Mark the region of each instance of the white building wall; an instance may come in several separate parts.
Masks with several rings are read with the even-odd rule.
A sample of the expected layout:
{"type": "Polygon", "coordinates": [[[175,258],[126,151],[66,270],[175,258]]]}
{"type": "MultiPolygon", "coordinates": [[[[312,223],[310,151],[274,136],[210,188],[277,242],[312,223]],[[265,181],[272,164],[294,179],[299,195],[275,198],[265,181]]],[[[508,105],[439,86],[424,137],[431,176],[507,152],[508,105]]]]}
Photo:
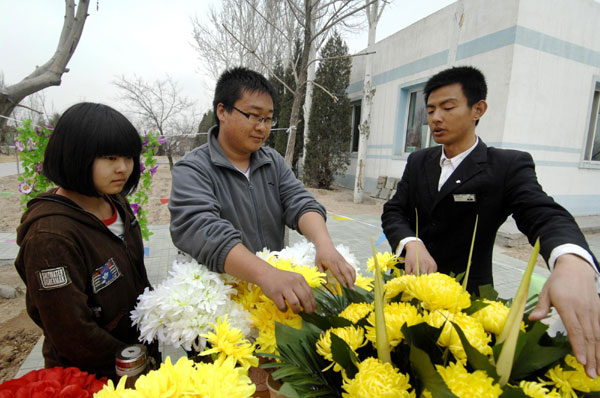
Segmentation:
{"type": "MultiPolygon", "coordinates": [[[[600,214],[600,168],[589,168],[581,162],[586,142],[594,81],[600,74],[600,36],[597,25],[600,20],[600,5],[591,0],[509,0],[498,2],[483,0],[466,0],[457,2],[377,43],[373,74],[376,91],[372,112],[372,126],[365,171],[365,185],[368,191],[375,191],[377,176],[401,177],[408,155],[401,152],[406,125],[406,89],[423,83],[432,75],[452,65],[474,65],[485,73],[488,84],[488,110],[476,130],[486,143],[493,146],[526,150],[534,157],[539,178],[546,191],[575,214],[600,214]]],[[[356,57],[354,63],[348,92],[352,100],[361,100],[365,57],[356,57]]],[[[354,181],[355,158],[345,176],[338,181],[350,187],[354,181]]]]}

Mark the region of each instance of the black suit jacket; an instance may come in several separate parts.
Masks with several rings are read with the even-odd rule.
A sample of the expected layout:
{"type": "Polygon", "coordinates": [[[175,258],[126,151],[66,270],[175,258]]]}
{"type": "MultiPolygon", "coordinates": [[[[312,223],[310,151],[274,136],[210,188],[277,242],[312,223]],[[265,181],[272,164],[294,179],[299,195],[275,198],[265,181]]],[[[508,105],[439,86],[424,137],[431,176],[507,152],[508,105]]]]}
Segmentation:
{"type": "Polygon", "coordinates": [[[537,180],[533,159],[529,153],[488,147],[480,140],[478,145],[463,161],[438,192],[438,183],[441,171],[440,164],[441,146],[420,150],[411,154],[394,197],[385,204],[382,219],[382,227],[391,246],[395,251],[401,239],[416,235],[416,208],[419,222],[418,236],[424,243],[437,264],[440,272],[457,274],[465,271],[477,214],[479,217],[468,287],[473,292],[480,285],[493,283],[492,268],[492,254],[496,233],[508,216],[512,214],[520,231],[524,233],[532,245],[539,236],[541,247],[540,252],[546,261],[555,247],[567,243],[577,244],[591,253],[584,237],[571,215],[544,192],[537,180]]]}

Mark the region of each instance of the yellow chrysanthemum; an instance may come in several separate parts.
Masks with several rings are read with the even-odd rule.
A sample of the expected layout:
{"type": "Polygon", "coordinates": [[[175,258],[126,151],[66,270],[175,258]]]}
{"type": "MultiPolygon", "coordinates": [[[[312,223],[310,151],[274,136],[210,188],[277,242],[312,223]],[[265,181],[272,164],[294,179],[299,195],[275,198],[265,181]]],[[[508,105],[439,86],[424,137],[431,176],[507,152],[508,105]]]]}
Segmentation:
{"type": "Polygon", "coordinates": [[[323,334],[322,334],[316,344],[316,349],[317,353],[332,363],[334,371],[342,371],[343,369],[340,365],[334,362],[331,351],[331,334],[334,334],[347,343],[350,348],[356,353],[357,349],[367,344],[367,340],[365,339],[364,330],[362,327],[348,326],[350,327],[336,328],[329,329],[323,334]]]}
{"type": "Polygon", "coordinates": [[[108,380],[108,383],[101,390],[94,394],[94,398],[145,398],[140,393],[132,389],[126,389],[125,385],[127,377],[125,376],[120,379],[115,389],[114,385],[112,380],[108,380]]]}
{"type": "Polygon", "coordinates": [[[201,336],[206,338],[206,341],[213,347],[202,352],[202,355],[209,355],[214,353],[218,354],[218,358],[231,357],[235,358],[239,365],[246,369],[252,366],[258,366],[258,358],[253,355],[255,346],[249,342],[244,338],[243,333],[239,328],[231,328],[227,319],[227,315],[217,318],[217,324],[211,324],[215,329],[215,333],[210,332],[201,336]]]}
{"type": "MultiPolygon", "coordinates": [[[[486,299],[482,301],[488,305],[472,314],[470,315],[479,321],[487,332],[492,333],[496,335],[500,335],[504,327],[510,308],[501,302],[494,301],[486,299]]],[[[525,323],[521,321],[521,330],[525,333],[525,323]]]]}
{"type": "Polygon", "coordinates": [[[135,388],[141,395],[149,397],[153,396],[162,397],[179,397],[183,392],[190,391],[191,385],[191,378],[195,371],[194,362],[186,358],[180,358],[176,364],[172,365],[169,358],[157,371],[152,371],[145,375],[140,376],[136,381],[135,388]]]}
{"type": "Polygon", "coordinates": [[[254,308],[256,308],[257,303],[263,302],[269,300],[264,294],[261,288],[254,284],[250,284],[243,288],[238,290],[237,296],[233,296],[233,299],[241,305],[245,309],[249,311],[254,308]]]}
{"type": "Polygon", "coordinates": [[[389,301],[397,296],[402,293],[408,290],[410,283],[418,277],[414,275],[405,274],[390,280],[386,283],[384,287],[385,293],[385,300],[389,301]]]}
{"type": "MultiPolygon", "coordinates": [[[[190,381],[192,389],[187,391],[193,392],[182,396],[196,397],[227,398],[247,398],[253,396],[256,387],[247,375],[247,371],[237,366],[234,358],[230,357],[223,360],[218,360],[211,364],[203,363],[196,364],[197,369],[190,381]]],[[[159,396],[155,394],[150,396],[159,396]]]]}
{"type": "Polygon", "coordinates": [[[259,352],[272,353],[276,353],[275,326],[275,321],[298,329],[301,329],[302,318],[298,315],[288,308],[286,312],[280,312],[272,300],[267,300],[257,304],[255,308],[250,310],[251,320],[253,324],[259,331],[259,335],[255,342],[259,352]]]}
{"type": "Polygon", "coordinates": [[[485,371],[481,370],[469,373],[461,363],[457,362],[445,367],[440,365],[436,365],[437,370],[452,393],[461,398],[470,398],[474,397],[483,398],[498,398],[502,393],[502,388],[497,384],[495,384],[493,378],[489,377],[485,371]]]}
{"type": "Polygon", "coordinates": [[[561,395],[556,391],[551,391],[544,385],[546,384],[530,381],[521,381],[519,386],[528,397],[537,398],[561,398],[561,395]]]}
{"type": "Polygon", "coordinates": [[[351,321],[351,322],[355,323],[369,314],[374,309],[372,304],[364,303],[352,303],[345,308],[342,312],[340,312],[338,316],[346,319],[351,321]]]}
{"type": "Polygon", "coordinates": [[[365,276],[361,274],[357,274],[356,276],[355,285],[360,287],[368,291],[373,291],[374,281],[373,277],[365,276]]]}
{"type": "Polygon", "coordinates": [[[479,321],[483,326],[486,331],[498,335],[501,333],[510,309],[507,306],[500,302],[485,299],[482,301],[488,305],[472,314],[470,315],[479,321]]]}
{"type": "Polygon", "coordinates": [[[461,285],[451,276],[439,273],[433,273],[420,275],[410,281],[407,292],[411,297],[416,298],[422,302],[424,308],[429,310],[446,309],[453,311],[467,308],[471,305],[470,294],[464,291],[461,285]]]}
{"type": "MultiPolygon", "coordinates": [[[[389,252],[385,252],[383,253],[376,253],[378,263],[381,272],[386,272],[391,269],[395,269],[395,265],[400,261],[397,256],[389,252]]],[[[372,272],[376,271],[375,270],[375,264],[374,257],[370,257],[367,262],[367,269],[372,272]]]]}
{"type": "Polygon", "coordinates": [[[571,397],[575,398],[577,395],[574,390],[586,392],[600,391],[600,378],[592,379],[588,377],[583,366],[577,361],[573,355],[570,354],[565,357],[565,363],[575,370],[565,370],[559,365],[556,366],[548,371],[545,376],[550,380],[546,383],[555,386],[563,397],[571,397]]]}
{"type": "Polygon", "coordinates": [[[456,323],[462,330],[470,344],[480,352],[485,355],[492,355],[492,350],[489,345],[491,338],[485,331],[479,321],[461,312],[454,314],[445,310],[437,310],[425,315],[423,320],[432,326],[438,328],[444,326],[437,343],[444,347],[448,347],[455,357],[462,361],[466,360],[466,354],[463,347],[457,332],[449,321],[456,323]]]}
{"type": "MultiPolygon", "coordinates": [[[[406,323],[409,327],[423,322],[423,318],[418,312],[417,308],[409,303],[401,302],[393,302],[385,305],[384,310],[385,323],[389,344],[392,348],[397,346],[405,338],[401,330],[402,326],[406,323]]],[[[367,332],[366,336],[368,340],[375,344],[376,340],[375,313],[374,311],[368,316],[367,321],[370,326],[366,327],[367,332]]]]}
{"type": "Polygon", "coordinates": [[[349,380],[345,379],[342,387],[346,393],[342,393],[343,398],[415,398],[415,392],[411,388],[409,381],[409,376],[401,373],[388,363],[385,364],[374,358],[367,358],[358,365],[358,371],[353,379],[349,380]]]}
{"type": "Polygon", "coordinates": [[[293,272],[301,274],[305,279],[308,284],[311,288],[315,288],[320,286],[325,283],[326,274],[319,271],[317,267],[308,267],[294,264],[288,259],[282,259],[271,257],[268,262],[273,266],[281,270],[293,272]]]}

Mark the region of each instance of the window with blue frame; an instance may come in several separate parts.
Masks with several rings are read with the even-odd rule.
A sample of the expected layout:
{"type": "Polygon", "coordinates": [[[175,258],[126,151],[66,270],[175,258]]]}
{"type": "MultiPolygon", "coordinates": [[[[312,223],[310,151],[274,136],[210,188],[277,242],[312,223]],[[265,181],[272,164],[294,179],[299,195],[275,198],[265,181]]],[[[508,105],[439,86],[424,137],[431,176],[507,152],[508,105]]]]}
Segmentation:
{"type": "Polygon", "coordinates": [[[430,136],[427,120],[427,114],[424,97],[423,87],[419,87],[408,92],[407,105],[408,108],[407,113],[404,148],[404,152],[407,153],[413,152],[416,150],[426,148],[430,146],[430,136]]]}
{"type": "Polygon", "coordinates": [[[585,155],[584,157],[585,161],[596,162],[600,162],[600,82],[597,82],[592,101],[592,108],[585,155]]]}

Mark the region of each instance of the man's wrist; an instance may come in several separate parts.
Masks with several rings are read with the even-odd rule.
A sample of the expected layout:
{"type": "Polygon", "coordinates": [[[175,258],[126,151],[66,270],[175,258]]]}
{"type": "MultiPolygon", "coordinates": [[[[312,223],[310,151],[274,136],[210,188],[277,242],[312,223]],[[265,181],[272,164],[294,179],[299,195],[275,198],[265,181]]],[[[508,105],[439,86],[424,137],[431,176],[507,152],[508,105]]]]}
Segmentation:
{"type": "Polygon", "coordinates": [[[402,239],[398,245],[398,246],[395,252],[396,255],[400,255],[404,250],[406,245],[411,242],[422,242],[419,238],[415,237],[407,237],[403,239],[402,239]]]}

